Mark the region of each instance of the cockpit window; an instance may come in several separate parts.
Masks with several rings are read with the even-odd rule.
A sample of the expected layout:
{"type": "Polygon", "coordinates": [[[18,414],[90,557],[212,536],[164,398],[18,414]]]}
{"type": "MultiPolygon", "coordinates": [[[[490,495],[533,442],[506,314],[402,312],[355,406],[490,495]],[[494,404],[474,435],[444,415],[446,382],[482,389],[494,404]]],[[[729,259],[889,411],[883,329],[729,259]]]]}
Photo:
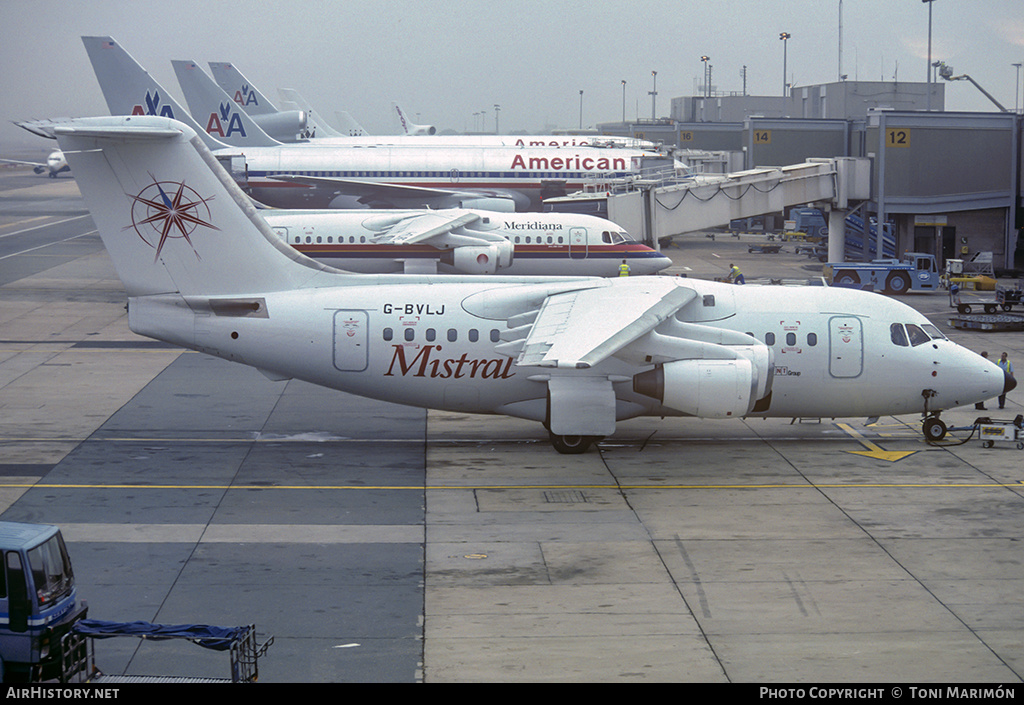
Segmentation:
{"type": "Polygon", "coordinates": [[[621,236],[623,242],[635,242],[634,238],[627,232],[621,232],[617,233],[621,236]]]}
{"type": "Polygon", "coordinates": [[[602,234],[602,241],[607,244],[621,244],[635,241],[628,233],[622,232],[614,232],[604,231],[602,234]]]}
{"type": "Polygon", "coordinates": [[[927,333],[918,326],[913,324],[907,324],[906,327],[910,342],[912,346],[917,346],[928,342],[930,339],[927,333]]]}
{"type": "Polygon", "coordinates": [[[909,345],[903,325],[898,323],[893,323],[890,328],[892,341],[895,345],[904,347],[909,345]]]}
{"type": "Polygon", "coordinates": [[[926,324],[921,326],[929,335],[932,339],[946,339],[946,338],[937,327],[931,324],[926,324]]]}

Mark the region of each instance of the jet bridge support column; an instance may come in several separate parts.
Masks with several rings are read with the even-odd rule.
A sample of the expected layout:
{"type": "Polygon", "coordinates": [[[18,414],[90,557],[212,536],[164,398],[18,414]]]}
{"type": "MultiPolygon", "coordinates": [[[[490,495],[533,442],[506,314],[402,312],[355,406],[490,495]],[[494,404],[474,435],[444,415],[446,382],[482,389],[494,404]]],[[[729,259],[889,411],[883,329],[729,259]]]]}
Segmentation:
{"type": "Polygon", "coordinates": [[[833,207],[828,212],[828,262],[841,262],[845,261],[845,231],[847,211],[833,207]]]}

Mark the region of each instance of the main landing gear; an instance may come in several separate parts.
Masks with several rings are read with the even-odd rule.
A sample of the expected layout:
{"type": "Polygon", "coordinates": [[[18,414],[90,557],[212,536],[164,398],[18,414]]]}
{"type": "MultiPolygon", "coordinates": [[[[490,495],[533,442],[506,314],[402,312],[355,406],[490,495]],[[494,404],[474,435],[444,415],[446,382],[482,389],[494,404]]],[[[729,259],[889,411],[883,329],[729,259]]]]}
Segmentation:
{"type": "Polygon", "coordinates": [[[556,451],[562,454],[580,454],[585,452],[592,444],[601,440],[603,436],[560,435],[549,432],[550,440],[556,451]]]}

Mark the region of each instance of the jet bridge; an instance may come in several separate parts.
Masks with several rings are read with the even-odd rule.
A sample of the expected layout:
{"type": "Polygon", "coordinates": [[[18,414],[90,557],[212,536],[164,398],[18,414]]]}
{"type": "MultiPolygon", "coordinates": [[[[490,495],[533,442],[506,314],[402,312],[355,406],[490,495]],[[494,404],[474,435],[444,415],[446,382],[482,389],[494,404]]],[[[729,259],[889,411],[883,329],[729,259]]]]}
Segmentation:
{"type": "Polygon", "coordinates": [[[858,202],[870,199],[871,168],[869,159],[842,157],[827,159],[813,159],[791,166],[759,168],[723,175],[698,174],[672,180],[636,179],[607,191],[608,218],[649,244],[677,235],[722,226],[733,220],[782,211],[788,207],[822,202],[829,210],[829,245],[830,261],[843,261],[845,216],[858,202]]]}

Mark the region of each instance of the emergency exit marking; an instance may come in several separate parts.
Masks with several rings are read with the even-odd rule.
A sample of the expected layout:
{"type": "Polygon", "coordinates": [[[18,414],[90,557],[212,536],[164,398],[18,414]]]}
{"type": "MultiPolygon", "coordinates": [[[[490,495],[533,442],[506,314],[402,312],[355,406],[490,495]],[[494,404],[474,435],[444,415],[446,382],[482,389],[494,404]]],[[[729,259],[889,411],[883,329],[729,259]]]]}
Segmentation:
{"type": "Polygon", "coordinates": [[[753,137],[754,144],[771,144],[771,130],[754,130],[753,137]]]}
{"type": "Polygon", "coordinates": [[[909,129],[903,128],[886,128],[886,145],[890,147],[909,147],[910,143],[910,133],[909,129]]]}

